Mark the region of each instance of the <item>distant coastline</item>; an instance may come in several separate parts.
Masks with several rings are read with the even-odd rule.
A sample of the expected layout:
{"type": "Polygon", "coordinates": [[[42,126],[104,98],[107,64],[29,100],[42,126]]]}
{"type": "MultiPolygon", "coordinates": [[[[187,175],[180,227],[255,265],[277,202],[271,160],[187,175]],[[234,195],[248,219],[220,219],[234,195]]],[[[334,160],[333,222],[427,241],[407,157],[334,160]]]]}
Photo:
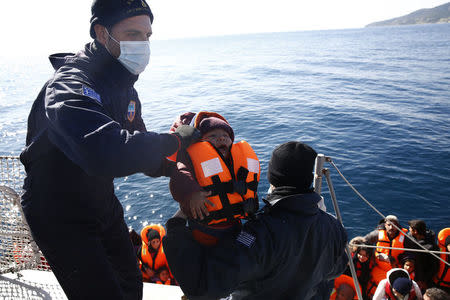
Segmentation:
{"type": "Polygon", "coordinates": [[[371,23],[364,27],[387,26],[405,25],[424,24],[450,23],[450,2],[447,3],[433,8],[427,9],[422,9],[418,10],[406,15],[399,17],[387,20],[371,23]]]}

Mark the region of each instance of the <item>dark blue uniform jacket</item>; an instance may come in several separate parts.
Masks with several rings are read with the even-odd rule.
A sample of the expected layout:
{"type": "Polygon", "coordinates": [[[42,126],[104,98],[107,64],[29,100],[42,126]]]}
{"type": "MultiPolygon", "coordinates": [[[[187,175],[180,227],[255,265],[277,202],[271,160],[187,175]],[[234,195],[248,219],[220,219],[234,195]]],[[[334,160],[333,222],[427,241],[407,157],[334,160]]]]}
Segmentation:
{"type": "Polygon", "coordinates": [[[190,231],[186,228],[184,219],[172,218],[167,223],[167,233],[163,241],[164,250],[171,270],[183,291],[191,299],[216,299],[231,294],[231,299],[329,299],[334,279],[344,272],[348,260],[344,251],[347,239],[345,229],[335,217],[317,208],[320,196],[314,193],[277,196],[277,188],[271,195],[272,200],[277,198],[282,199],[270,207],[266,206],[265,212],[258,215],[256,220],[251,220],[245,223],[241,232],[235,239],[223,241],[214,247],[203,247],[193,239],[190,231]]]}
{"type": "Polygon", "coordinates": [[[122,208],[114,193],[113,178],[140,172],[157,174],[165,157],[177,150],[177,140],[167,134],[147,132],[141,116],[141,104],[136,91],[133,86],[138,77],[130,73],[97,42],[91,42],[77,54],[63,54],[51,56],[50,60],[56,71],[53,77],[44,86],[33,104],[28,121],[28,129],[25,149],[21,154],[20,158],[26,169],[25,192],[22,198],[22,205],[25,213],[36,217],[43,216],[66,219],[75,218],[104,223],[113,217],[122,215],[122,208]]]}

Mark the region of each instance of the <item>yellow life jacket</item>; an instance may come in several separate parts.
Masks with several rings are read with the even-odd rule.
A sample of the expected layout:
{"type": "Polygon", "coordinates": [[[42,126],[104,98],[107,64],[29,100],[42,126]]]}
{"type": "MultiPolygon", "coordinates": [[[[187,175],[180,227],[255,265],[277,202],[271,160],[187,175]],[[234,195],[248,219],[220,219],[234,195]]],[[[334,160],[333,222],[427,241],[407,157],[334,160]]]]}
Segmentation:
{"type": "Polygon", "coordinates": [[[258,208],[257,188],[260,177],[260,166],[259,161],[255,153],[251,147],[247,142],[243,141],[233,144],[230,150],[232,165],[228,166],[222,156],[212,144],[206,141],[201,141],[190,146],[187,151],[192,162],[196,179],[200,186],[207,191],[213,192],[208,199],[216,206],[206,205],[210,215],[203,220],[207,224],[216,224],[231,220],[235,218],[244,218],[254,213],[258,208]]]}
{"type": "MultiPolygon", "coordinates": [[[[442,261],[438,261],[440,262],[439,266],[439,270],[435,276],[434,276],[433,280],[437,286],[448,288],[450,288],[450,267],[442,261]]],[[[441,252],[447,252],[447,250],[445,246],[445,242],[446,238],[450,235],[450,228],[445,228],[439,232],[438,237],[439,247],[441,252]]],[[[441,253],[440,258],[449,263],[450,263],[450,255],[441,253]]]]}

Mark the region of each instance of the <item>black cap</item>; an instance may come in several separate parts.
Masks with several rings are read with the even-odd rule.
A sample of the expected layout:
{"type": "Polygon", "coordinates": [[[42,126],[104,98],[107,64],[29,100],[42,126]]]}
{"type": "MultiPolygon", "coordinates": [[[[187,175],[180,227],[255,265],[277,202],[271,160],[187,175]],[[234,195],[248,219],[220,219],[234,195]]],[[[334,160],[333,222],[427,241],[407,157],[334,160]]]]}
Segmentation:
{"type": "Polygon", "coordinates": [[[92,15],[90,21],[90,34],[92,38],[96,38],[96,35],[94,29],[95,24],[100,24],[104,26],[109,28],[123,20],[127,18],[133,17],[139,15],[148,15],[153,23],[153,15],[149,6],[145,0],[94,0],[91,7],[91,11],[92,15]]]}
{"type": "Polygon", "coordinates": [[[306,144],[294,141],[290,141],[276,147],[273,152],[268,167],[268,179],[271,184],[276,187],[283,186],[290,186],[295,187],[300,190],[307,190],[311,186],[313,179],[313,170],[317,154],[316,151],[306,144]]]}
{"type": "Polygon", "coordinates": [[[393,283],[393,288],[402,295],[404,296],[408,294],[410,292],[412,285],[412,283],[410,279],[409,278],[402,277],[395,279],[395,281],[393,283]]]}

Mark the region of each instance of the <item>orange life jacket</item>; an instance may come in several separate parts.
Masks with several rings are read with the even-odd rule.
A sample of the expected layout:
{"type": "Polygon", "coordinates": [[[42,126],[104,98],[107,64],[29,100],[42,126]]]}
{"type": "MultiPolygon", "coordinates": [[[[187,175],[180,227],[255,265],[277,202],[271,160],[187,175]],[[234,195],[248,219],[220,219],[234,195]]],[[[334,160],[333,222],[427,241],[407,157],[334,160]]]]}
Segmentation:
{"type": "MultiPolygon", "coordinates": [[[[353,278],[347,275],[341,274],[343,275],[341,275],[335,279],[334,286],[334,287],[330,296],[330,300],[335,300],[337,295],[337,291],[338,289],[341,284],[346,284],[353,288],[354,294],[354,298],[352,298],[358,300],[358,297],[356,292],[356,288],[354,283],[353,278]]],[[[361,288],[360,286],[360,290],[361,292],[361,288]]]]}
{"type": "Polygon", "coordinates": [[[370,278],[367,284],[366,291],[366,295],[371,299],[375,293],[375,292],[380,281],[386,278],[386,271],[376,264],[371,271],[370,278]]]}
{"type": "MultiPolygon", "coordinates": [[[[404,228],[402,228],[402,232],[401,230],[396,237],[392,240],[389,239],[387,232],[385,229],[380,229],[378,235],[378,239],[377,246],[390,247],[400,248],[404,248],[404,244],[405,234],[406,234],[408,230],[404,228]]],[[[395,258],[398,263],[398,257],[402,252],[403,254],[404,250],[378,248],[377,248],[376,247],[376,252],[381,253],[383,253],[387,255],[395,258]]],[[[384,262],[379,262],[382,263],[384,262]]]]}
{"type": "MultiPolygon", "coordinates": [[[[387,299],[393,300],[397,300],[397,298],[393,293],[389,282],[387,281],[386,280],[385,289],[385,294],[387,299]]],[[[409,293],[408,300],[413,300],[417,299],[415,289],[413,284],[409,293]]]]}
{"type": "Polygon", "coordinates": [[[255,153],[249,144],[244,141],[239,142],[232,145],[231,149],[232,171],[225,162],[215,147],[210,143],[206,141],[201,141],[190,146],[187,150],[193,165],[195,176],[200,186],[213,193],[208,198],[215,206],[206,205],[210,215],[203,221],[207,224],[216,224],[231,220],[235,218],[241,219],[246,217],[257,211],[258,206],[257,187],[260,177],[260,168],[259,161],[255,153]]]}
{"type": "Polygon", "coordinates": [[[156,284],[169,285],[171,285],[171,280],[169,277],[168,280],[163,283],[161,279],[160,281],[160,279],[156,281],[156,284]]]}
{"type": "Polygon", "coordinates": [[[162,242],[158,249],[155,257],[153,258],[151,253],[148,251],[148,247],[151,247],[148,240],[147,236],[147,232],[151,229],[153,229],[159,232],[161,240],[161,242],[164,235],[165,235],[165,231],[164,227],[158,224],[150,224],[142,229],[141,234],[142,243],[140,255],[139,266],[142,272],[143,280],[147,281],[151,279],[145,271],[148,267],[154,271],[160,268],[165,266],[168,268],[167,260],[162,247],[162,242]]]}
{"type": "MultiPolygon", "coordinates": [[[[439,265],[439,270],[435,276],[434,275],[433,280],[437,286],[443,287],[450,288],[450,267],[446,264],[443,262],[439,260],[440,264],[439,265]]],[[[446,238],[450,235],[450,228],[445,228],[439,232],[438,237],[439,247],[441,252],[447,252],[447,250],[445,246],[445,242],[446,238]]],[[[444,260],[448,263],[450,263],[450,255],[441,253],[440,258],[444,260]]]]}
{"type": "MultiPolygon", "coordinates": [[[[357,277],[359,278],[362,274],[362,264],[357,258],[356,263],[354,260],[354,265],[357,277]]],[[[370,257],[369,260],[369,271],[373,271],[372,270],[375,266],[375,262],[373,257],[370,257]]]]}

